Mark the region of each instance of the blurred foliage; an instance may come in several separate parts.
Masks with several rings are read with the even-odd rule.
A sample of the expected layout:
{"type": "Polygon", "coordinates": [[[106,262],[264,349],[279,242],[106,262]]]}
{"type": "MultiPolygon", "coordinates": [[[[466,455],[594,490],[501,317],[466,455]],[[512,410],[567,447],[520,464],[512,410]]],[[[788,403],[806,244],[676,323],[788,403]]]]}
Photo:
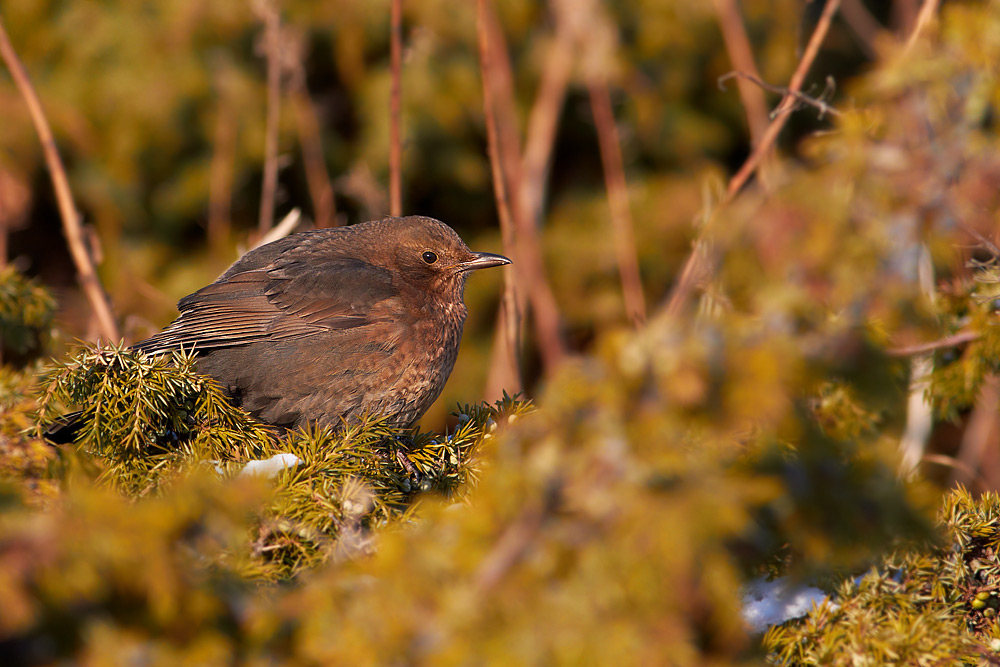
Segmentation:
{"type": "MultiPolygon", "coordinates": [[[[515,400],[460,407],[450,430],[398,432],[376,416],[338,430],[271,433],[230,406],[184,354],[155,359],[117,347],[88,348],[38,374],[36,365],[0,370],[0,650],[8,663],[199,664],[978,664],[998,661],[999,496],[943,491],[928,459],[913,479],[900,474],[898,449],[915,391],[928,399],[935,429],[959,428],[999,409],[987,390],[997,374],[997,250],[1000,17],[996,3],[945,3],[942,19],[908,50],[886,39],[868,72],[839,22],[815,68],[818,77],[842,67],[837,120],[797,119],[790,147],[767,165],[767,177],[724,206],[720,177],[746,150],[736,93],[716,91],[715,77],[730,68],[709,3],[635,0],[606,7],[615,50],[600,55],[623,96],[617,100],[646,295],[660,303],[689,248],[695,218],[709,271],[698,286],[696,313],[670,317],[659,308],[640,330],[625,329],[592,131],[574,79],[557,140],[543,232],[547,264],[578,355],[539,384],[537,410],[515,400]],[[760,643],[743,627],[740,586],[763,573],[821,582],[833,596],[803,619],[772,629],[760,643]],[[83,411],[76,444],[53,450],[31,435],[69,408],[83,411]],[[922,386],[904,348],[940,340],[922,386]],[[299,460],[265,480],[246,464],[282,455],[299,460]]],[[[104,239],[110,289],[136,330],[167,317],[171,305],[151,284],[177,295],[206,282],[232,258],[198,246],[219,117],[236,122],[231,243],[252,225],[262,129],[262,107],[262,64],[254,48],[259,28],[250,9],[176,1],[153,6],[22,4],[3,9],[69,152],[82,204],[104,239]],[[155,94],[145,95],[151,62],[160,68],[155,94]],[[179,57],[148,58],[153,48],[179,57]]],[[[407,3],[406,174],[408,204],[453,222],[469,237],[495,238],[483,144],[471,3],[407,3]]],[[[388,84],[386,2],[289,3],[283,6],[289,27],[302,32],[307,82],[331,136],[324,147],[347,220],[382,212],[388,84]]],[[[794,66],[799,20],[807,27],[820,7],[776,0],[742,3],[764,78],[782,82],[794,66]]],[[[522,124],[544,60],[549,18],[539,4],[515,1],[498,6],[512,55],[522,124]]],[[[496,282],[470,284],[470,329],[451,391],[469,396],[484,374],[496,282]]],[[[15,121],[0,128],[0,142],[32,181],[38,160],[10,90],[0,85],[0,105],[15,121]]],[[[937,460],[960,462],[967,439],[995,451],[996,436],[964,433],[937,460]]],[[[289,200],[305,199],[297,153],[281,177],[289,200]]],[[[36,291],[21,291],[11,317],[24,325],[36,291]]],[[[294,127],[286,117],[282,145],[295,146],[294,127]]],[[[994,479],[984,457],[974,480],[994,479]]]]}
{"type": "Polygon", "coordinates": [[[0,267],[0,339],[5,347],[19,354],[24,354],[33,349],[38,350],[43,343],[42,336],[48,332],[56,306],[54,299],[34,281],[26,278],[12,266],[0,267]]]}

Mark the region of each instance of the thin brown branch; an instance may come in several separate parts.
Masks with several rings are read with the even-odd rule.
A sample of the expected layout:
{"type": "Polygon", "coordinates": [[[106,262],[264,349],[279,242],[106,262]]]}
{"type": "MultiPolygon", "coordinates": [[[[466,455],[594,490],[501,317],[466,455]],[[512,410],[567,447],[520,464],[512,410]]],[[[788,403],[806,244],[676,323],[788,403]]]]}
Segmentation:
{"type": "MultiPolygon", "coordinates": [[[[561,362],[566,353],[559,308],[546,273],[538,227],[544,190],[544,179],[572,63],[570,49],[564,34],[557,30],[556,48],[545,62],[540,85],[529,119],[528,134],[523,155],[521,151],[512,73],[504,35],[491,3],[487,3],[484,16],[491,67],[484,75],[488,78],[495,105],[493,112],[496,128],[501,176],[505,181],[511,218],[515,231],[513,248],[517,288],[515,292],[519,314],[531,309],[535,337],[544,367],[550,370],[561,362]]],[[[497,396],[506,385],[510,366],[509,351],[495,345],[486,390],[487,396],[497,396]]],[[[501,316],[497,326],[509,327],[509,318],[501,316]]]]}
{"type": "Polygon", "coordinates": [[[492,590],[527,552],[532,542],[538,535],[544,522],[545,515],[536,509],[526,510],[510,525],[484,560],[475,574],[475,588],[480,594],[492,590]]]}
{"type": "MultiPolygon", "coordinates": [[[[752,50],[737,3],[733,0],[715,0],[715,8],[730,61],[736,70],[746,72],[759,77],[752,50]]],[[[768,124],[768,111],[765,97],[761,91],[745,82],[738,81],[739,93],[746,113],[751,139],[751,146],[759,145],[768,124]]]]}
{"type": "Polygon", "coordinates": [[[390,183],[390,215],[395,216],[402,216],[401,171],[401,78],[402,28],[402,0],[391,0],[390,40],[391,48],[391,82],[390,105],[390,148],[389,161],[390,183]]]}
{"type": "Polygon", "coordinates": [[[892,13],[893,23],[898,32],[901,40],[911,34],[914,26],[916,25],[919,0],[893,0],[892,13]]]}
{"type": "Polygon", "coordinates": [[[218,99],[213,140],[213,149],[209,172],[209,204],[207,230],[209,247],[215,250],[219,250],[229,236],[231,227],[231,211],[236,143],[236,125],[233,121],[232,115],[233,111],[223,79],[226,73],[222,72],[216,77],[217,83],[218,99]]]}
{"type": "MultiPolygon", "coordinates": [[[[487,37],[490,50],[490,83],[498,109],[494,110],[502,176],[511,200],[509,203],[515,229],[517,225],[515,212],[518,208],[519,190],[517,186],[520,166],[517,156],[520,152],[516,109],[514,103],[513,80],[508,52],[499,21],[491,7],[487,5],[486,20],[487,37]]],[[[516,326],[518,342],[523,335],[523,316],[514,325],[508,315],[508,303],[501,302],[496,322],[490,362],[484,392],[487,401],[498,398],[510,387],[521,387],[521,381],[517,371],[519,367],[520,343],[515,349],[507,345],[508,333],[511,326],[516,326]]],[[[527,292],[531,280],[524,277],[527,264],[519,255],[520,250],[511,248],[514,264],[510,271],[516,274],[511,282],[520,288],[513,291],[517,313],[526,313],[528,306],[527,292]]],[[[515,243],[520,242],[519,232],[515,236],[515,243]]]]}
{"type": "Polygon", "coordinates": [[[924,0],[916,20],[916,24],[907,41],[906,50],[909,51],[915,44],[924,28],[936,16],[939,4],[939,0],[924,0]]]}
{"type": "MultiPolygon", "coordinates": [[[[790,95],[803,104],[816,108],[819,112],[821,118],[827,114],[839,117],[843,115],[840,111],[828,104],[825,100],[808,95],[799,91],[792,91],[787,88],[770,84],[756,76],[742,71],[732,71],[718,77],[718,84],[723,88],[725,82],[734,78],[747,80],[766,90],[786,96],[790,95]]],[[[793,111],[797,108],[793,106],[786,109],[785,113],[793,111]]],[[[828,78],[827,92],[833,87],[828,78]]],[[[772,115],[776,116],[778,112],[776,109],[772,115]]]]}
{"type": "MultiPolygon", "coordinates": [[[[477,33],[483,93],[483,104],[492,177],[503,245],[506,252],[512,253],[516,245],[516,237],[511,214],[507,189],[502,169],[494,108],[491,71],[492,63],[487,14],[487,0],[477,0],[477,33]]],[[[503,342],[507,349],[507,358],[513,365],[508,371],[508,376],[516,379],[517,384],[512,390],[520,392],[521,386],[520,370],[517,364],[519,346],[518,333],[520,325],[520,314],[517,302],[515,279],[516,271],[504,271],[505,283],[502,306],[505,330],[503,342]]]]}
{"type": "Polygon", "coordinates": [[[547,520],[559,506],[561,497],[561,485],[554,481],[551,488],[547,489],[544,498],[538,506],[529,505],[508,525],[491,550],[483,559],[474,576],[475,589],[480,593],[488,592],[501,582],[508,572],[523,558],[539,535],[547,520]]]}
{"type": "Polygon", "coordinates": [[[972,226],[966,223],[962,220],[957,220],[957,226],[966,233],[974,238],[981,247],[985,249],[992,254],[995,259],[1000,260],[1000,249],[992,240],[988,238],[972,226]]]}
{"type": "Polygon", "coordinates": [[[974,331],[962,331],[952,335],[938,340],[925,343],[889,348],[885,352],[891,356],[904,357],[935,351],[935,350],[958,346],[975,340],[979,338],[980,334],[974,331]]]}
{"type": "MultiPolygon", "coordinates": [[[[793,94],[786,94],[775,110],[776,115],[766,129],[760,142],[730,181],[723,205],[727,204],[742,188],[767,154],[789,118],[785,111],[797,102],[793,94]]],[[[690,253],[668,298],[666,309],[667,315],[676,316],[687,302],[695,284],[711,269],[703,264],[708,254],[700,245],[704,242],[698,239],[690,253]]],[[[788,87],[789,93],[800,91],[806,76],[818,53],[840,4],[840,0],[828,0],[819,19],[803,55],[790,80],[788,87]]]]}
{"type": "Polygon", "coordinates": [[[259,219],[259,232],[264,235],[273,225],[278,169],[278,141],[281,95],[281,66],[280,13],[274,3],[278,0],[259,0],[255,5],[264,25],[263,47],[267,64],[267,94],[265,140],[265,157],[259,219]]]}
{"type": "Polygon", "coordinates": [[[729,198],[735,195],[743,186],[758,166],[765,152],[774,142],[787,121],[788,115],[784,112],[795,104],[795,93],[799,92],[810,69],[828,32],[834,16],[839,8],[840,0],[828,0],[819,19],[802,57],[789,82],[788,91],[776,109],[774,118],[766,129],[760,144],[756,147],[742,167],[730,181],[727,192],[729,198]]]}
{"type": "Polygon", "coordinates": [[[299,142],[302,153],[307,182],[314,208],[315,228],[325,228],[337,225],[335,195],[323,152],[323,140],[315,107],[309,95],[303,63],[301,54],[291,62],[292,70],[291,98],[299,142]]]}
{"type": "Polygon", "coordinates": [[[619,138],[607,83],[593,79],[588,84],[591,106],[597,131],[605,181],[611,213],[611,218],[616,255],[627,315],[636,326],[643,323],[646,317],[645,301],[638,264],[633,223],[628,198],[627,186],[619,138]]]}
{"type": "Polygon", "coordinates": [[[506,183],[516,242],[515,253],[518,290],[517,294],[519,311],[523,313],[530,303],[535,335],[544,366],[550,370],[560,363],[565,354],[565,346],[561,333],[562,326],[558,305],[546,274],[537,221],[528,214],[534,203],[524,197],[525,174],[521,154],[513,80],[506,43],[500,24],[493,10],[492,3],[487,3],[486,23],[491,55],[490,81],[495,103],[494,116],[496,124],[502,176],[506,183]]]}
{"type": "Polygon", "coordinates": [[[27,72],[13,48],[3,25],[0,20],[0,53],[20,93],[24,99],[39,138],[50,176],[52,180],[67,242],[77,271],[79,280],[97,321],[101,335],[112,341],[118,341],[121,337],[107,297],[101,285],[88,250],[67,177],[52,132],[27,72]]]}
{"type": "MultiPolygon", "coordinates": [[[[1000,665],[1000,657],[997,656],[995,650],[989,646],[982,644],[976,647],[976,650],[980,655],[984,661],[990,665],[996,666],[1000,665]]],[[[984,491],[991,490],[988,487],[983,489],[984,491]]]]}
{"type": "Polygon", "coordinates": [[[841,15],[845,22],[855,35],[860,46],[869,58],[876,59],[879,55],[876,46],[876,42],[879,36],[884,30],[882,26],[865,7],[862,0],[842,0],[841,15]]]}
{"type": "Polygon", "coordinates": [[[982,476],[973,468],[967,464],[952,457],[940,454],[931,453],[923,455],[920,460],[924,462],[930,463],[947,467],[962,473],[970,480],[976,483],[982,491],[987,491],[990,487],[982,476]]]}
{"type": "Polygon", "coordinates": [[[559,18],[557,2],[552,2],[557,17],[555,38],[544,59],[537,92],[528,119],[520,172],[519,201],[525,217],[537,227],[541,219],[547,173],[550,162],[560,115],[565,99],[573,64],[573,42],[572,37],[559,18]]]}
{"type": "MultiPolygon", "coordinates": [[[[1000,378],[994,374],[989,374],[984,378],[971,414],[967,420],[957,458],[962,465],[960,469],[964,476],[972,478],[978,477],[977,471],[982,470],[983,461],[990,446],[997,441],[997,437],[1000,432],[1000,415],[997,410],[1000,406],[1000,378]]],[[[958,482],[958,475],[952,478],[958,482]]]]}
{"type": "MultiPolygon", "coordinates": [[[[519,229],[518,216],[521,173],[521,159],[520,132],[513,77],[509,53],[501,24],[492,4],[487,3],[486,25],[490,55],[490,81],[495,105],[494,114],[496,124],[502,171],[507,186],[511,209],[515,227],[519,229]]],[[[520,296],[523,300],[527,295],[522,293],[520,296]]]]}

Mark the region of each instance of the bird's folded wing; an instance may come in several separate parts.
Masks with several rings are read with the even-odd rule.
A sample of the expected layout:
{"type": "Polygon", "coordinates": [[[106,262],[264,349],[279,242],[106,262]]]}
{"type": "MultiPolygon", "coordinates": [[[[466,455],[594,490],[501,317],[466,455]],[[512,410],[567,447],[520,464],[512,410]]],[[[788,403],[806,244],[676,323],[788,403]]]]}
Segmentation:
{"type": "Polygon", "coordinates": [[[287,257],[265,268],[229,274],[183,299],[178,304],[181,315],[162,332],[138,344],[134,348],[149,352],[178,347],[205,349],[243,345],[258,341],[306,337],[337,329],[348,329],[390,319],[399,295],[389,271],[355,259],[343,258],[319,260],[315,256],[300,258],[287,257]]]}

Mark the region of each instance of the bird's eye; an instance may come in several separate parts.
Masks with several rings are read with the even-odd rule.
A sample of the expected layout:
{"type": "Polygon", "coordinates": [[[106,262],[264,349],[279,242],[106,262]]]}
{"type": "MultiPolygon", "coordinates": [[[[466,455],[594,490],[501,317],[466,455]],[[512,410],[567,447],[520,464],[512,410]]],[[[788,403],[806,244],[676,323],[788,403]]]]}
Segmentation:
{"type": "Polygon", "coordinates": [[[426,251],[422,253],[422,260],[427,264],[432,264],[437,261],[438,257],[434,252],[430,251],[426,251]]]}

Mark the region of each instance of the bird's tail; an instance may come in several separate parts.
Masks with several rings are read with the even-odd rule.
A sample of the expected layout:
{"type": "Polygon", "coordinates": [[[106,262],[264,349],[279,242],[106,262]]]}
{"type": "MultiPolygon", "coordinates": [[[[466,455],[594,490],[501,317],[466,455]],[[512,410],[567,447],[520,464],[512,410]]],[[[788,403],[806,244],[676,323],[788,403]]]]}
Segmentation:
{"type": "Polygon", "coordinates": [[[81,418],[84,411],[75,411],[63,415],[57,418],[47,425],[45,429],[42,433],[42,437],[48,442],[55,445],[59,445],[70,444],[76,441],[79,432],[83,425],[81,418]]]}

